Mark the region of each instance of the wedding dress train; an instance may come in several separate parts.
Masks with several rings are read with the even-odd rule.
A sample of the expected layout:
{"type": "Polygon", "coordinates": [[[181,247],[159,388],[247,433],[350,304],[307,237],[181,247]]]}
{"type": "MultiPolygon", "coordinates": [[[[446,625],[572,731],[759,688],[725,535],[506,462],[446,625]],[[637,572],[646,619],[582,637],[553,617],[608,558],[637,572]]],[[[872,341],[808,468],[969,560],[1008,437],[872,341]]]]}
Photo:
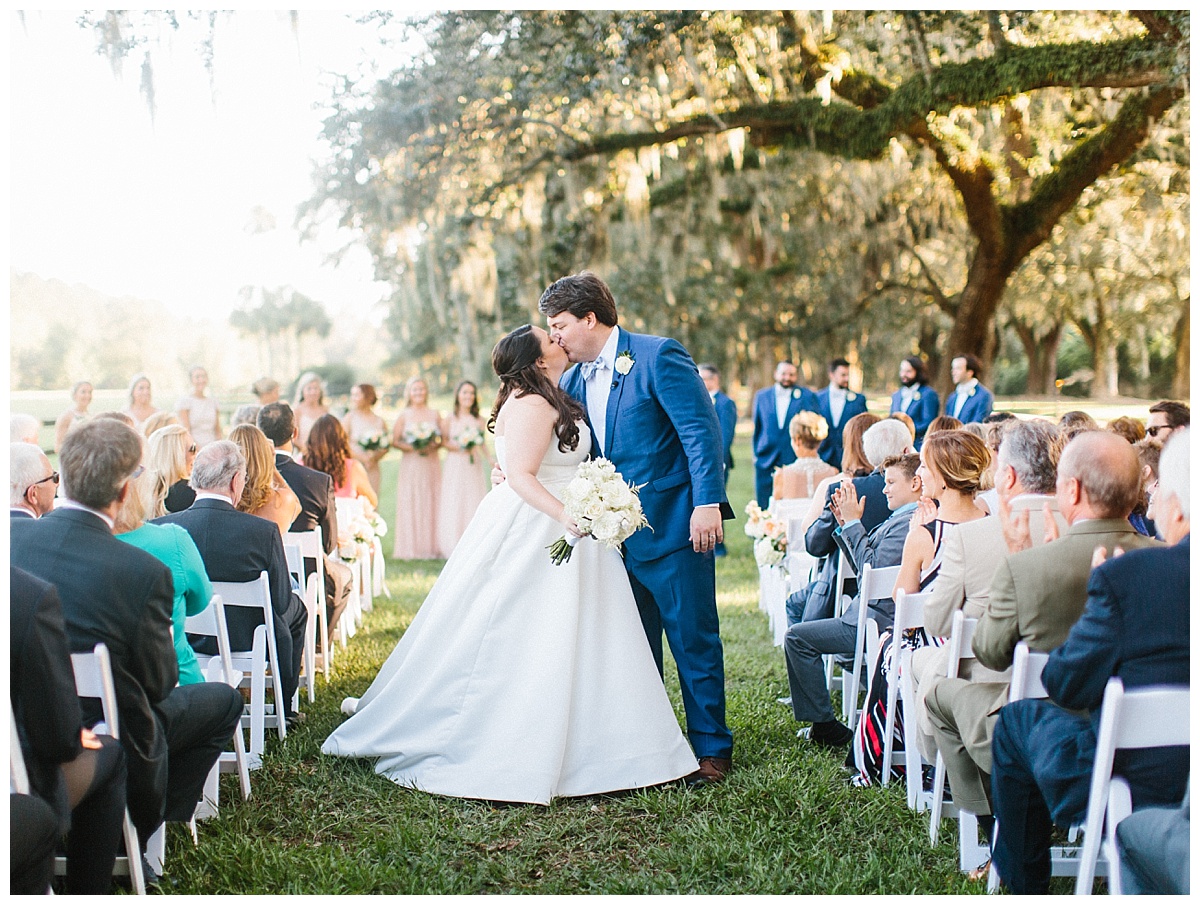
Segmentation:
{"type": "MultiPolygon", "coordinates": [[[[506,483],[488,493],[416,617],[349,718],[323,743],[323,754],[378,758],[375,771],[402,785],[446,796],[547,804],[551,799],[649,786],[681,778],[698,768],[654,665],[620,555],[587,538],[578,544],[569,563],[552,565],[547,547],[563,534],[560,524],[523,502],[506,483]]],[[[556,495],[570,481],[591,444],[588,428],[582,423],[579,450],[561,453],[553,442],[537,473],[540,482],[556,495]]],[[[504,466],[504,438],[496,438],[497,457],[504,466]]]]}

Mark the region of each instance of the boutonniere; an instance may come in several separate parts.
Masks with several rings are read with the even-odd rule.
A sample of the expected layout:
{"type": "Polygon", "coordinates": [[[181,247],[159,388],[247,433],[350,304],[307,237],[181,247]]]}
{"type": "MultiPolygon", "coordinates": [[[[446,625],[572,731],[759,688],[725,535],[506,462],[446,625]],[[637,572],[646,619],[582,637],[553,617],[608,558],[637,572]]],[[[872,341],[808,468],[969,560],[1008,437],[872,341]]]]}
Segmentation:
{"type": "Polygon", "coordinates": [[[857,394],[853,392],[848,392],[846,397],[848,402],[852,402],[857,398],[857,394]]]}
{"type": "Polygon", "coordinates": [[[791,394],[793,399],[799,399],[801,396],[800,390],[796,389],[793,389],[791,394]]]}
{"type": "Polygon", "coordinates": [[[614,368],[617,373],[623,376],[628,374],[634,365],[635,361],[634,357],[629,350],[625,350],[616,357],[614,364],[614,368]]]}
{"type": "Polygon", "coordinates": [[[911,397],[913,401],[919,400],[921,395],[920,390],[916,390],[911,397]]]}

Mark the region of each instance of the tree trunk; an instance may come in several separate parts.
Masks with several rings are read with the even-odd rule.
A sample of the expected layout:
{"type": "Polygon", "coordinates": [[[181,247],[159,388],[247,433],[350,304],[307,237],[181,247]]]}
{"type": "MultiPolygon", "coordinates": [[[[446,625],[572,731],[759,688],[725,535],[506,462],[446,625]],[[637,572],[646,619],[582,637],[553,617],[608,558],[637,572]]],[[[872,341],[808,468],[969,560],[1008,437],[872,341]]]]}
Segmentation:
{"type": "Polygon", "coordinates": [[[1026,392],[1030,394],[1053,395],[1055,390],[1057,351],[1061,340],[1062,324],[1057,324],[1045,335],[1039,337],[1033,328],[1015,319],[1011,324],[1019,338],[1026,354],[1028,365],[1026,392]]]}
{"type": "Polygon", "coordinates": [[[1190,399],[1190,306],[1185,306],[1177,322],[1173,333],[1175,352],[1175,370],[1172,382],[1171,393],[1173,399],[1180,400],[1190,399]]]}
{"type": "MultiPolygon", "coordinates": [[[[966,284],[959,297],[953,324],[945,351],[945,357],[948,361],[959,355],[970,353],[978,357],[983,365],[983,375],[978,375],[981,383],[987,384],[995,352],[993,320],[1006,286],[1006,282],[1011,271],[1000,263],[999,249],[990,247],[991,243],[981,242],[972,261],[966,284]]],[[[944,395],[953,389],[948,368],[943,368],[933,379],[939,394],[944,395]]]]}

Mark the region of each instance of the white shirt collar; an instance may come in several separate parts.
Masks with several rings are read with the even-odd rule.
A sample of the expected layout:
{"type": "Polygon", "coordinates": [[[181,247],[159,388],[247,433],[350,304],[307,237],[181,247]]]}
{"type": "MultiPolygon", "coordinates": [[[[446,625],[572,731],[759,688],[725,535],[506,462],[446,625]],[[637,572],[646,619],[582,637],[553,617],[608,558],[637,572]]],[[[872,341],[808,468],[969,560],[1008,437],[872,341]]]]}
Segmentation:
{"type": "Polygon", "coordinates": [[[56,508],[61,509],[71,509],[78,510],[90,513],[103,520],[111,531],[115,526],[115,522],[111,517],[104,513],[79,503],[68,498],[62,498],[56,508]]]}
{"type": "Polygon", "coordinates": [[[204,499],[218,500],[229,504],[234,505],[229,496],[219,493],[207,491],[198,491],[195,496],[195,500],[198,501],[204,499]]]}
{"type": "Polygon", "coordinates": [[[975,377],[964,383],[956,386],[956,392],[960,394],[966,394],[972,392],[978,384],[978,381],[975,377]]]}
{"type": "Polygon", "coordinates": [[[844,389],[832,384],[829,385],[829,392],[831,397],[837,396],[838,397],[844,397],[849,393],[849,389],[844,389]]]}
{"type": "Polygon", "coordinates": [[[14,506],[10,506],[10,512],[23,512],[35,518],[39,518],[39,515],[32,509],[26,505],[16,505],[14,506]]]}
{"type": "Polygon", "coordinates": [[[601,351],[597,356],[598,367],[602,367],[612,370],[614,366],[619,337],[620,327],[615,325],[601,351]]]}

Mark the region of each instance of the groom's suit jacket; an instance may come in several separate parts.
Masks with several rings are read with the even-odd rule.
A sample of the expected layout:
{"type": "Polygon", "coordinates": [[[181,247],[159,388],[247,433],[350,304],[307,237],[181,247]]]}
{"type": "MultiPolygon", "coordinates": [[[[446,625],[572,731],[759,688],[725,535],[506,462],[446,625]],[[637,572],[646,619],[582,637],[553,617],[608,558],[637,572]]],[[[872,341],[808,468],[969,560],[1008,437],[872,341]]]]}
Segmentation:
{"type": "MultiPolygon", "coordinates": [[[[690,545],[690,519],[695,506],[721,503],[723,518],[734,518],[725,494],[721,433],[715,409],[692,358],[675,339],[630,333],[621,329],[617,340],[617,362],[628,353],[633,365],[624,376],[614,369],[606,414],[606,448],[592,452],[611,461],[627,482],[640,486],[641,505],[651,528],[637,531],[625,542],[626,554],[638,561],[653,561],[690,545]]],[[[578,365],[565,372],[560,385],[586,408],[586,388],[578,365]]]]}

